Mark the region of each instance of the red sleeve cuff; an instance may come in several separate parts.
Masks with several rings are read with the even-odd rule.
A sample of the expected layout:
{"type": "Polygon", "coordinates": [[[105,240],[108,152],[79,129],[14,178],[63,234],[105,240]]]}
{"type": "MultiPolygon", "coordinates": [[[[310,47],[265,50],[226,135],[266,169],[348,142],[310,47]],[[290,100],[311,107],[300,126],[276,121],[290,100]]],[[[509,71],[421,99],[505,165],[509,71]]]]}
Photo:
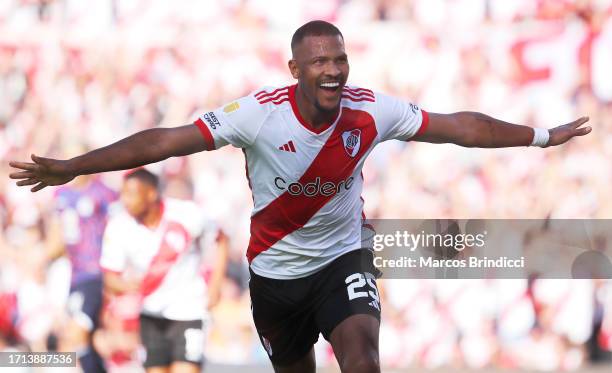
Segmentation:
{"type": "Polygon", "coordinates": [[[194,123],[198,128],[203,137],[206,144],[207,150],[215,150],[215,147],[214,140],[211,133],[209,129],[202,120],[203,119],[199,119],[194,122],[194,123]]]}
{"type": "Polygon", "coordinates": [[[422,117],[422,122],[420,127],[415,136],[422,135],[426,130],[428,126],[429,122],[429,115],[427,111],[421,109],[422,117]]]}

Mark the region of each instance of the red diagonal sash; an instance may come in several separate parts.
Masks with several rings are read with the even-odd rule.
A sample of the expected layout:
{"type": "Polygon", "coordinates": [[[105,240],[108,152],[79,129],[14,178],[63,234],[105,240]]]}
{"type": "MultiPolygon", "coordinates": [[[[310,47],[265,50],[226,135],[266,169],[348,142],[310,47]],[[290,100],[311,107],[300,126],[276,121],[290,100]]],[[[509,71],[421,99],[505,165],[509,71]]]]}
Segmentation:
{"type": "Polygon", "coordinates": [[[161,240],[159,251],[151,261],[141,285],[141,293],[144,298],[154,292],[160,285],[172,267],[177,261],[181,254],[185,252],[190,247],[191,239],[189,232],[180,224],[176,222],[169,222],[164,229],[161,240]]]}
{"type": "MultiPolygon", "coordinates": [[[[340,181],[345,180],[352,175],[358,163],[372,145],[377,133],[373,117],[365,111],[343,108],[342,114],[334,130],[311,164],[298,181],[304,185],[319,177],[321,183],[332,182],[337,185],[340,181]],[[351,131],[359,129],[361,134],[359,151],[352,157],[346,152],[342,137],[344,131],[351,131]]],[[[304,226],[334,195],[326,196],[319,194],[313,197],[302,195],[292,195],[285,191],[251,218],[251,235],[247,255],[249,263],[259,254],[266,250],[287,235],[304,226]]]]}

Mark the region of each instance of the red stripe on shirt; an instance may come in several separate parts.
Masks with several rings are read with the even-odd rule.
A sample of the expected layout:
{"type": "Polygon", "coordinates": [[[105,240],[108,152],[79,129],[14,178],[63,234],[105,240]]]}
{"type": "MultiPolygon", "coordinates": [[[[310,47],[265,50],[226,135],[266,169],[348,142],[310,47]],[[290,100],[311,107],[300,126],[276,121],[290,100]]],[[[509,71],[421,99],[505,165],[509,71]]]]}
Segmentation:
{"type": "Polygon", "coordinates": [[[289,146],[291,151],[295,153],[296,151],[295,147],[292,141],[290,140],[288,143],[289,146]]]}
{"type": "Polygon", "coordinates": [[[353,92],[347,91],[346,90],[341,93],[344,95],[350,96],[354,98],[369,98],[373,100],[375,100],[375,98],[373,95],[365,94],[357,94],[353,92]]]}
{"type": "Polygon", "coordinates": [[[355,98],[351,96],[344,94],[342,94],[341,98],[345,98],[355,102],[360,102],[364,101],[375,102],[375,100],[374,99],[367,96],[364,96],[359,98],[355,98]]]}
{"type": "Polygon", "coordinates": [[[288,86],[280,88],[279,88],[271,92],[261,91],[256,94],[255,95],[255,96],[258,100],[274,95],[278,92],[283,91],[281,90],[286,90],[290,87],[288,86]]]}
{"type": "Polygon", "coordinates": [[[158,252],[152,260],[142,281],[140,290],[143,297],[146,297],[158,289],[166,276],[177,261],[180,255],[188,249],[191,244],[191,239],[190,235],[185,228],[181,224],[174,222],[169,222],[163,234],[160,246],[158,252]]]}
{"type": "Polygon", "coordinates": [[[353,88],[346,86],[345,85],[344,89],[357,93],[365,93],[373,95],[374,94],[372,90],[367,89],[363,88],[353,88]]]}
{"type": "Polygon", "coordinates": [[[349,93],[355,96],[369,96],[373,98],[375,97],[373,92],[369,90],[361,89],[353,89],[346,87],[344,87],[344,89],[345,93],[349,93]]]}
{"type": "Polygon", "coordinates": [[[344,88],[355,91],[362,91],[371,93],[373,92],[372,90],[360,87],[353,87],[345,86],[344,88]]]}
{"type": "MultiPolygon", "coordinates": [[[[335,129],[305,172],[298,181],[303,185],[315,181],[318,176],[321,184],[331,181],[336,185],[350,177],[353,173],[358,163],[372,145],[377,135],[377,131],[373,117],[368,113],[363,111],[344,108],[335,129]],[[355,157],[351,157],[345,149],[341,134],[354,130],[360,130],[360,147],[355,157]]],[[[324,196],[320,194],[310,197],[303,195],[291,195],[286,191],[251,217],[251,236],[247,253],[249,263],[258,255],[272,246],[287,235],[303,227],[334,195],[324,196]]]]}
{"type": "Polygon", "coordinates": [[[264,104],[270,102],[275,103],[273,104],[278,104],[280,103],[288,100],[288,95],[285,93],[278,96],[276,96],[264,99],[259,101],[260,104],[264,104]]]}
{"type": "Polygon", "coordinates": [[[202,119],[198,119],[193,123],[197,126],[205,141],[207,149],[205,150],[215,150],[215,145],[214,140],[211,133],[209,129],[203,121],[202,119]]]}

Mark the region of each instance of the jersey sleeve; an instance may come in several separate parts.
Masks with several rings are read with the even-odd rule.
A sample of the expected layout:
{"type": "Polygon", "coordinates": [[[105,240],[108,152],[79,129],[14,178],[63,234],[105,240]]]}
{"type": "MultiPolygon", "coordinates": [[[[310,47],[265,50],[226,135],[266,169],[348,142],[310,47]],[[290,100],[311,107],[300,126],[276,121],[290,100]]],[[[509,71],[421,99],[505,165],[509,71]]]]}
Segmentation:
{"type": "Polygon", "coordinates": [[[377,108],[376,113],[376,122],[381,142],[393,139],[406,141],[416,135],[424,133],[428,124],[428,113],[420,108],[416,105],[388,95],[376,93],[377,108]]]}
{"type": "Polygon", "coordinates": [[[269,113],[269,105],[262,105],[255,97],[253,93],[216,109],[200,115],[194,123],[200,130],[201,133],[208,145],[209,150],[217,149],[229,144],[239,148],[246,148],[253,144],[265,119],[269,113]]]}
{"type": "Polygon", "coordinates": [[[100,259],[100,265],[103,270],[115,272],[121,272],[125,270],[127,263],[126,252],[123,244],[125,233],[121,228],[121,223],[115,219],[111,219],[105,228],[100,259]]]}

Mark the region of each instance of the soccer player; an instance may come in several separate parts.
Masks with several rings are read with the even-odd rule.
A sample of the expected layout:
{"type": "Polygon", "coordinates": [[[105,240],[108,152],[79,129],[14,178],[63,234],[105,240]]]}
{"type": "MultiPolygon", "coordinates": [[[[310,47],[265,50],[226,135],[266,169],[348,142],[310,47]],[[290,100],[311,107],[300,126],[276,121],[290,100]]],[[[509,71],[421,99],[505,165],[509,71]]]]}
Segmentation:
{"type": "MultiPolygon", "coordinates": [[[[203,358],[203,323],[206,306],[206,287],[202,269],[200,243],[203,235],[215,233],[195,203],[188,201],[160,197],[158,177],[144,168],[127,173],[120,195],[125,211],[116,214],[110,219],[105,232],[100,263],[105,272],[104,279],[105,288],[114,293],[122,293],[137,290],[141,297],[140,336],[146,351],[145,367],[148,373],[161,373],[165,372],[180,373],[200,372],[203,358]]],[[[212,277],[217,277],[216,273],[225,273],[225,262],[218,261],[212,277]]],[[[225,258],[226,245],[221,243],[217,258],[225,258]]],[[[219,283],[210,291],[217,293],[219,283]]]]}
{"type": "Polygon", "coordinates": [[[83,371],[96,373],[105,371],[102,360],[93,347],[91,341],[92,334],[97,327],[102,301],[102,273],[99,263],[103,233],[106,223],[109,206],[116,198],[116,193],[102,183],[96,176],[86,175],[78,178],[72,185],[59,188],[55,194],[55,211],[48,228],[47,255],[50,261],[66,254],[71,264],[71,283],[67,306],[69,320],[59,335],[60,343],[59,348],[63,351],[76,351],[83,371]]]}
{"type": "Polygon", "coordinates": [[[262,343],[268,354],[276,372],[315,372],[315,358],[312,346],[321,332],[331,344],[342,371],[353,373],[379,371],[378,342],[380,307],[370,252],[359,250],[363,202],[360,197],[363,182],[361,171],[365,159],[377,144],[390,139],[456,144],[467,147],[555,146],[589,133],[591,128],[582,126],[589,118],[582,118],[549,130],[507,123],[477,112],[445,114],[428,113],[415,105],[368,89],[347,85],[349,65],[342,34],[334,25],[323,21],[312,21],[300,27],[291,40],[292,57],[287,66],[298,84],[278,88],[266,87],[204,114],[193,124],[175,128],[155,128],[140,132],[111,145],[68,160],[59,160],[32,156],[33,162],[11,162],[12,166],[22,170],[10,175],[21,185],[34,185],[32,191],[68,182],[77,175],[130,168],[176,156],[181,156],[205,150],[213,150],[229,144],[244,149],[249,180],[254,199],[254,210],[251,217],[251,236],[247,253],[251,274],[250,285],[253,317],[262,343]]]}

